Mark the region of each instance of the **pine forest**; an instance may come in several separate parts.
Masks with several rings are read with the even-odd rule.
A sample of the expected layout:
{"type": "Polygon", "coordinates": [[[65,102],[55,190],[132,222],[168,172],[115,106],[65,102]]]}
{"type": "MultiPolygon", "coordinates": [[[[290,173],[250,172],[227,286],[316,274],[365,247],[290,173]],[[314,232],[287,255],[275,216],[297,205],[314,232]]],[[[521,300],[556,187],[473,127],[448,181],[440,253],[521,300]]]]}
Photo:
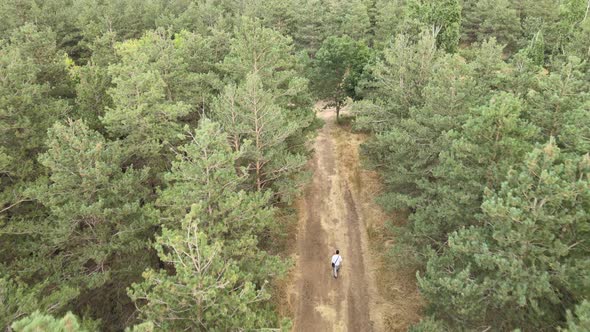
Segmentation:
{"type": "Polygon", "coordinates": [[[590,0],[0,0],[0,331],[127,331],[409,331],[413,332],[590,331],[590,0]],[[343,265],[332,268],[329,261],[337,248],[343,265]]]}

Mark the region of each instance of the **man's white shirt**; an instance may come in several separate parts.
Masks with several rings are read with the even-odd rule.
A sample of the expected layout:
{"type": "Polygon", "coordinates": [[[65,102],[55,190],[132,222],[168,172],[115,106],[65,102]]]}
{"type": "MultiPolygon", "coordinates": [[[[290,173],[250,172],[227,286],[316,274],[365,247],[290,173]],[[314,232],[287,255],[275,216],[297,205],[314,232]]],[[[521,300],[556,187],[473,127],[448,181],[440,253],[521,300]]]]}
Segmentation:
{"type": "Polygon", "coordinates": [[[340,265],[342,261],[342,257],[339,255],[336,254],[332,256],[331,262],[335,264],[337,266],[339,266],[340,265]]]}

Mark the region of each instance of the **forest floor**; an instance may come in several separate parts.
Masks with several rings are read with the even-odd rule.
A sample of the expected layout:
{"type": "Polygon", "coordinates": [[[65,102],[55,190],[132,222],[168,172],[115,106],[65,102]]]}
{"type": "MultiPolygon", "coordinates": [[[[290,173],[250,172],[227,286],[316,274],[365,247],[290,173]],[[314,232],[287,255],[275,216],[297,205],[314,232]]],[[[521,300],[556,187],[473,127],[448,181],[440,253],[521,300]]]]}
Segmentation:
{"type": "Polygon", "coordinates": [[[384,251],[391,239],[387,240],[377,234],[384,230],[384,220],[397,217],[385,215],[374,202],[374,197],[378,193],[380,180],[376,173],[362,169],[359,160],[359,145],[366,139],[365,135],[352,133],[346,126],[338,126],[335,121],[335,111],[328,109],[317,113],[325,123],[314,143],[314,156],[309,166],[313,173],[312,180],[306,187],[302,196],[296,204],[299,219],[294,256],[296,263],[288,288],[286,302],[294,316],[294,331],[406,331],[409,325],[419,320],[422,303],[415,282],[415,272],[399,270],[385,263],[384,251]],[[337,280],[331,276],[330,258],[337,248],[344,260],[337,280]]]}

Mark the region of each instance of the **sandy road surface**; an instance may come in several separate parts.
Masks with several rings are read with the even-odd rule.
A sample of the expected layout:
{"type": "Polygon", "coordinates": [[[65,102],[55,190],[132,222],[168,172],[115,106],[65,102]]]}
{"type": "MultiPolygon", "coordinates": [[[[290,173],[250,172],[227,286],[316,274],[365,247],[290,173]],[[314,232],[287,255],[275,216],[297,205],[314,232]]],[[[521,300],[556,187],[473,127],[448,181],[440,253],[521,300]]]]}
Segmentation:
{"type": "Polygon", "coordinates": [[[334,123],[333,112],[324,111],[319,114],[326,122],[315,143],[315,153],[312,162],[313,178],[299,203],[300,225],[297,250],[298,258],[296,290],[297,303],[295,309],[295,331],[373,331],[369,310],[369,277],[366,272],[366,264],[363,252],[362,229],[352,191],[352,185],[343,174],[337,155],[337,148],[332,135],[337,128],[334,123]],[[343,259],[342,268],[338,280],[331,277],[330,258],[336,248],[340,250],[343,259]]]}
{"type": "Polygon", "coordinates": [[[394,295],[400,303],[383,298],[377,288],[377,275],[382,271],[379,259],[372,257],[368,242],[367,225],[377,220],[381,222],[386,218],[374,204],[372,194],[363,185],[372,181],[360,167],[358,159],[358,147],[363,138],[359,135],[352,134],[336,125],[334,112],[327,110],[317,114],[326,122],[315,142],[315,154],[309,165],[314,176],[296,205],[300,216],[295,257],[296,261],[290,288],[287,292],[289,305],[294,313],[294,331],[381,331],[386,330],[405,331],[408,325],[419,318],[419,305],[406,306],[405,302],[415,301],[418,297],[412,276],[406,280],[394,280],[394,295]],[[331,276],[330,258],[337,248],[344,259],[338,280],[331,276]]]}

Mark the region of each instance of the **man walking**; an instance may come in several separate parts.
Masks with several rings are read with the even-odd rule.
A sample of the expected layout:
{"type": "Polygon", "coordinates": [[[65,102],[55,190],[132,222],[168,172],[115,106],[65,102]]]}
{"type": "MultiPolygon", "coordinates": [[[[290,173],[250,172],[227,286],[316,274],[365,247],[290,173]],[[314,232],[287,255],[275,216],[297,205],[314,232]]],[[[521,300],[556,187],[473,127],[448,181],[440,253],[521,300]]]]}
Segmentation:
{"type": "Polygon", "coordinates": [[[332,256],[331,261],[332,266],[333,270],[333,274],[334,278],[337,278],[340,267],[342,262],[342,258],[339,254],[339,250],[336,250],[336,253],[332,256]]]}

